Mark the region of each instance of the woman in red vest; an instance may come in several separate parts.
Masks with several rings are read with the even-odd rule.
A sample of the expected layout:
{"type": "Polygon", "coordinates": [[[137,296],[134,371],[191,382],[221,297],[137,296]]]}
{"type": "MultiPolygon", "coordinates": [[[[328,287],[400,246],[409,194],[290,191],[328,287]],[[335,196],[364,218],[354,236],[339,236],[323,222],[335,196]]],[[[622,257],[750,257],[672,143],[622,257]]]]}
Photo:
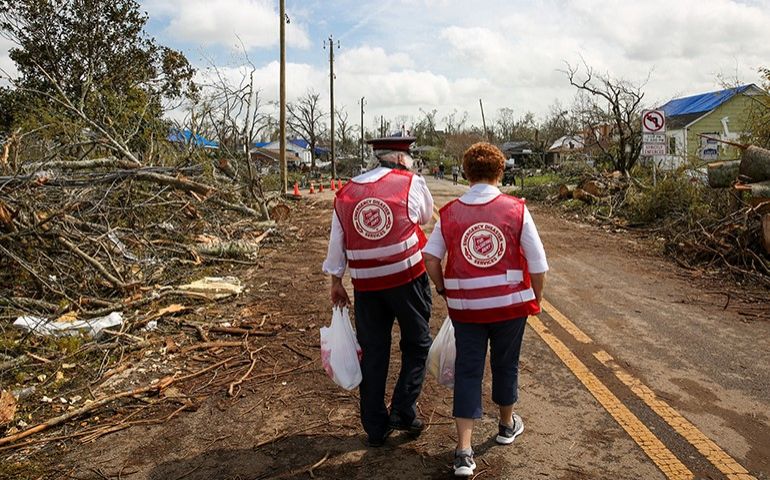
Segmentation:
{"type": "Polygon", "coordinates": [[[463,170],[471,185],[470,190],[460,198],[449,203],[440,210],[440,219],[423,251],[427,270],[439,294],[445,298],[455,331],[456,351],[453,414],[456,420],[458,436],[454,467],[456,476],[471,476],[475,468],[471,440],[474,420],[483,416],[481,391],[487,349],[489,348],[492,377],[492,401],[499,406],[500,417],[497,444],[509,445],[524,429],[522,418],[513,412],[513,406],[518,398],[518,369],[520,349],[527,317],[541,312],[539,305],[548,267],[543,247],[536,228],[523,200],[501,193],[497,186],[503,174],[506,159],[498,148],[488,143],[477,143],[470,147],[463,155],[463,170]],[[442,272],[442,259],[446,256],[446,267],[442,272]]]}

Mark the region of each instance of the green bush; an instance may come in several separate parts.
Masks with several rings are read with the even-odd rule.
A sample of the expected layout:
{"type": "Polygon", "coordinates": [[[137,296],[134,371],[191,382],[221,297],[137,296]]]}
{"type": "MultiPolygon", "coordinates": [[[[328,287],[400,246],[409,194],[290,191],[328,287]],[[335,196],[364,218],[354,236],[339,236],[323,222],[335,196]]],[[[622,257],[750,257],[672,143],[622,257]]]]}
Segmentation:
{"type": "Polygon", "coordinates": [[[659,222],[663,220],[694,225],[698,222],[714,218],[722,218],[727,214],[729,203],[729,193],[709,188],[698,180],[678,172],[661,178],[652,188],[629,192],[626,210],[626,215],[630,221],[643,224],[649,224],[659,222]]]}

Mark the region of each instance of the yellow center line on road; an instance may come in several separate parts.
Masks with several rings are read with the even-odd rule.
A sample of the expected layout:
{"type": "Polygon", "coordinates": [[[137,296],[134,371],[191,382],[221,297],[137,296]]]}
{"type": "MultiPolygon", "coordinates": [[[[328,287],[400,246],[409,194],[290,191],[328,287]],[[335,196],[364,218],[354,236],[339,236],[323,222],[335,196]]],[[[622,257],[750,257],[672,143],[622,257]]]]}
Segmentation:
{"type": "MultiPolygon", "coordinates": [[[[692,445],[711,463],[730,480],[757,480],[748,471],[683,416],[664,401],[658,398],[654,391],[645,385],[615,362],[612,356],[604,351],[599,351],[593,355],[649,407],[668,424],[692,445]]],[[[542,307],[557,323],[579,341],[588,344],[594,341],[586,334],[575,324],[548,302],[543,299],[542,307]]]]}
{"type": "Polygon", "coordinates": [[[619,380],[627,386],[657,414],[661,417],[676,431],[690,443],[720,471],[730,480],[756,480],[745,468],[738,463],[696,427],[664,401],[658,398],[654,392],[615,362],[611,355],[604,351],[600,351],[593,354],[597,359],[614,373],[619,380]]]}
{"type": "Polygon", "coordinates": [[[538,317],[529,317],[528,322],[530,326],[583,384],[605,409],[641,448],[669,480],[693,479],[694,475],[601,381],[578,358],[572,351],[553,334],[546,327],[538,317]]]}

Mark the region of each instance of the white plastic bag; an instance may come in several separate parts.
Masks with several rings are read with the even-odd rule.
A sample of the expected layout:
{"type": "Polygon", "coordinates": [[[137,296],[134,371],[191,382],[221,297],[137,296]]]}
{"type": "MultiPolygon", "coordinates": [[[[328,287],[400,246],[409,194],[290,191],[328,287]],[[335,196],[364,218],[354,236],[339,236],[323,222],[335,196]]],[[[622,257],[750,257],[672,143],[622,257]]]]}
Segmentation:
{"type": "Polygon", "coordinates": [[[362,352],[352,328],[347,307],[341,308],[333,307],[331,326],[320,328],[321,359],[324,369],[336,384],[347,390],[352,390],[360,384],[362,377],[360,362],[362,352]]]}
{"type": "Polygon", "coordinates": [[[435,376],[439,384],[452,388],[454,384],[455,364],[456,352],[454,330],[451,319],[447,316],[432,344],[428,353],[427,366],[428,372],[435,376]]]}

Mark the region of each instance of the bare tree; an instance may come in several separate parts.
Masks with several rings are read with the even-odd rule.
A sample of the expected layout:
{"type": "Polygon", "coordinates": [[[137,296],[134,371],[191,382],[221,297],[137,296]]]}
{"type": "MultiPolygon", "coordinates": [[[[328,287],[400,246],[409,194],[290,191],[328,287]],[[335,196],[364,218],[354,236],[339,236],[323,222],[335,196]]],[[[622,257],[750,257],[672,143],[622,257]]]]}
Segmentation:
{"type": "Polygon", "coordinates": [[[311,89],[306,92],[306,94],[295,102],[287,104],[287,122],[291,130],[305,140],[309,145],[311,153],[311,169],[315,171],[315,152],[318,141],[322,134],[323,128],[322,121],[325,115],[319,103],[320,95],[311,89]]]}
{"type": "Polygon", "coordinates": [[[417,139],[417,143],[423,145],[438,146],[441,140],[436,129],[436,122],[437,110],[435,109],[428,112],[422,109],[419,110],[424,116],[414,125],[413,132],[414,135],[417,139]]]}
{"type": "Polygon", "coordinates": [[[460,115],[457,110],[455,110],[442,119],[445,125],[446,134],[451,135],[462,131],[467,121],[469,112],[465,111],[460,115]]]}
{"type": "Polygon", "coordinates": [[[353,141],[356,129],[354,125],[350,123],[348,112],[342,107],[336,111],[336,134],[340,153],[348,154],[357,151],[353,141]]]}
{"type": "Polygon", "coordinates": [[[640,120],[644,90],[647,80],[638,85],[623,79],[615,78],[608,74],[597,74],[584,61],[582,65],[584,72],[580,74],[581,68],[568,64],[565,73],[571,85],[586,94],[580,106],[580,113],[587,125],[592,137],[596,139],[595,144],[612,163],[615,169],[627,175],[638,160],[641,148],[641,133],[640,120]]]}
{"type": "Polygon", "coordinates": [[[250,158],[250,150],[258,139],[272,125],[270,116],[263,111],[261,92],[255,80],[256,67],[248,56],[245,46],[241,45],[242,57],[239,62],[241,66],[228,75],[210,60],[197,101],[191,104],[188,113],[180,127],[191,132],[188,150],[199,148],[197,135],[218,139],[219,159],[215,164],[218,169],[233,181],[237,181],[246,187],[244,192],[259,205],[263,216],[267,218],[267,209],[260,176],[250,158]]]}

